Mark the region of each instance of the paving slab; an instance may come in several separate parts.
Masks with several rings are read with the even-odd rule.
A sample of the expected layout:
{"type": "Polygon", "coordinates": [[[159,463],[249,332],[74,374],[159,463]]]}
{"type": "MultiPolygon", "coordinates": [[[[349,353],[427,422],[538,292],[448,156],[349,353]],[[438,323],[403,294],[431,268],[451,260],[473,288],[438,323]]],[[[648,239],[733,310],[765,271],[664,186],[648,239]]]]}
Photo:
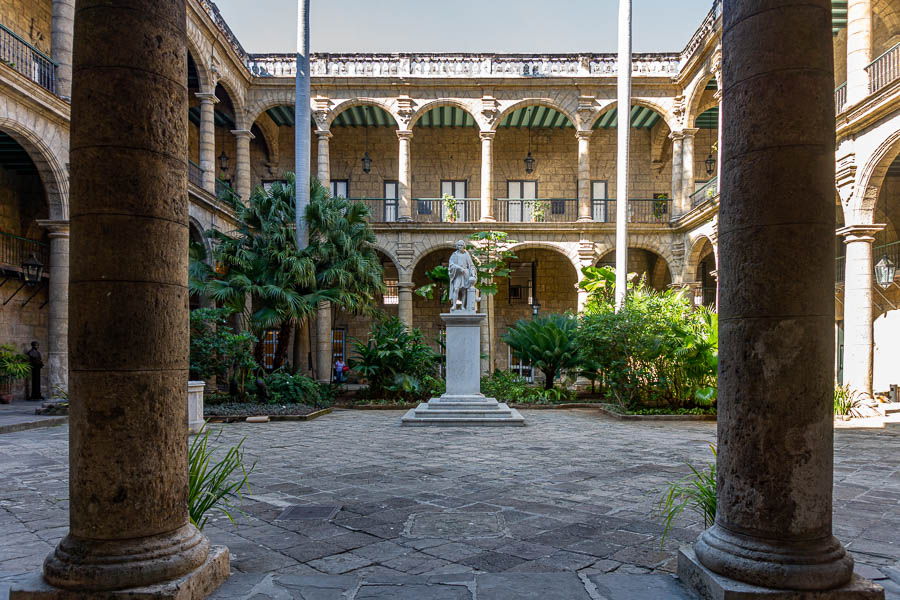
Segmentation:
{"type": "Polygon", "coordinates": [[[611,573],[593,575],[589,576],[589,581],[596,587],[596,591],[606,600],[696,600],[695,596],[690,592],[673,576],[659,574],[637,575],[611,573]]]}
{"type": "Polygon", "coordinates": [[[592,600],[581,579],[574,573],[556,573],[510,574],[501,573],[478,575],[476,579],[477,600],[592,600]]]}

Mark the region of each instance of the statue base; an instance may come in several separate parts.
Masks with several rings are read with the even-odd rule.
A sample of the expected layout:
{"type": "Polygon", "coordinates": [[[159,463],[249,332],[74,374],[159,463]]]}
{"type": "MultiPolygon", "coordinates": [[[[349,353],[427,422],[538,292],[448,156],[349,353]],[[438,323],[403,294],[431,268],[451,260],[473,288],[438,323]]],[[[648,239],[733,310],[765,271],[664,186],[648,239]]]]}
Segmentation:
{"type": "Polygon", "coordinates": [[[510,408],[506,403],[499,403],[495,398],[488,398],[480,394],[463,396],[446,394],[438,398],[433,398],[406,413],[400,422],[404,426],[525,426],[524,419],[517,409],[510,408]]]}

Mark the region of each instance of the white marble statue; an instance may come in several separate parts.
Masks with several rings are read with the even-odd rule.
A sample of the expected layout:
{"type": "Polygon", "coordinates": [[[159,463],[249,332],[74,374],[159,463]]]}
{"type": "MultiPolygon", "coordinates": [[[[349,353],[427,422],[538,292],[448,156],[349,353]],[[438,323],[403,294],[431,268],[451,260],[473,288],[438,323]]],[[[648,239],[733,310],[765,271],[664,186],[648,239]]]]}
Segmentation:
{"type": "Polygon", "coordinates": [[[451,256],[449,262],[449,297],[451,304],[451,312],[461,311],[474,312],[475,308],[475,296],[474,292],[477,275],[476,269],[470,254],[466,251],[464,241],[459,240],[456,245],[457,250],[451,256]],[[461,305],[457,309],[457,302],[461,305]]]}

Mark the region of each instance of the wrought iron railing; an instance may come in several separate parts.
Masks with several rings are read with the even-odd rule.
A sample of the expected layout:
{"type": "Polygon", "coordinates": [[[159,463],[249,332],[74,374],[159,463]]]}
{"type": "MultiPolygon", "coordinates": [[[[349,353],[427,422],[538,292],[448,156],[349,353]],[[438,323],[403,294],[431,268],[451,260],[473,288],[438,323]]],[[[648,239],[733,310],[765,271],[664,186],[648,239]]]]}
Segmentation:
{"type": "Polygon", "coordinates": [[[698,206],[707,200],[713,198],[717,193],[717,175],[705,183],[690,196],[691,202],[691,207],[694,208],[698,206]]]}
{"type": "Polygon", "coordinates": [[[23,262],[33,255],[44,265],[44,272],[48,272],[50,257],[50,245],[44,242],[15,235],[0,231],[0,263],[15,268],[21,268],[23,262]]]}
{"type": "Polygon", "coordinates": [[[577,199],[561,198],[531,199],[516,199],[502,198],[495,201],[495,217],[497,221],[508,222],[532,222],[536,223],[547,222],[555,223],[562,222],[576,222],[578,215],[577,199]]]}
{"type": "MultiPolygon", "coordinates": [[[[672,203],[671,199],[629,199],[628,204],[628,223],[657,224],[668,223],[671,217],[672,203]]],[[[617,207],[617,201],[613,199],[606,199],[598,200],[594,199],[592,203],[592,217],[595,222],[610,223],[616,223],[617,207]]]]}
{"type": "MultiPolygon", "coordinates": [[[[885,256],[892,261],[894,265],[900,267],[900,241],[895,241],[889,243],[876,246],[872,248],[873,266],[885,256]]],[[[836,263],[835,280],[837,284],[843,284],[845,281],[845,273],[846,263],[845,256],[836,257],[836,263]]],[[[874,268],[872,275],[874,279],[874,268]]]]}
{"type": "Polygon", "coordinates": [[[56,73],[57,63],[45,54],[6,27],[0,24],[0,62],[17,71],[26,77],[32,80],[52,93],[56,94],[56,73]]]}
{"type": "Polygon", "coordinates": [[[412,200],[412,219],[417,222],[426,222],[430,223],[441,222],[473,222],[480,220],[480,198],[455,198],[452,204],[441,198],[417,198],[412,200]]]}
{"type": "Polygon", "coordinates": [[[188,182],[202,188],[203,184],[203,171],[199,165],[188,159],[188,182]]]}
{"type": "Polygon", "coordinates": [[[847,84],[846,82],[838,86],[835,90],[835,112],[840,113],[843,109],[846,104],[847,98],[847,84]]]}
{"type": "Polygon", "coordinates": [[[873,61],[866,68],[869,80],[869,89],[870,93],[874,93],[900,77],[900,42],[873,61]]]}
{"type": "Polygon", "coordinates": [[[399,220],[399,199],[371,198],[349,198],[350,201],[363,203],[369,208],[370,216],[369,221],[375,223],[380,223],[395,222],[399,220]]]}

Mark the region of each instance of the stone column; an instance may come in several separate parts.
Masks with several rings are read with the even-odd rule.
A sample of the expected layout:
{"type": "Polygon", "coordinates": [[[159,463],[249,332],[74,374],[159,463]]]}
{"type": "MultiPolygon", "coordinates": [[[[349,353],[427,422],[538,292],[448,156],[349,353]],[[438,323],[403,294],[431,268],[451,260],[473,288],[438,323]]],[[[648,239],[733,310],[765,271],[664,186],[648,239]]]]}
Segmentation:
{"type": "Polygon", "coordinates": [[[316,377],[319,382],[331,382],[332,363],[331,359],[332,355],[332,325],[331,304],[323,301],[319,303],[316,318],[316,354],[315,358],[316,372],[316,377]]]}
{"type": "Polygon", "coordinates": [[[496,221],[493,211],[493,142],[496,132],[494,131],[480,131],[480,137],[482,141],[481,186],[480,198],[481,214],[480,221],[496,221]]]}
{"type": "Polygon", "coordinates": [[[58,64],[56,71],[56,93],[61,97],[67,99],[71,97],[72,78],[72,59],[74,20],[75,0],[53,0],[52,5],[51,38],[51,56],[58,64]]]}
{"type": "MultiPolygon", "coordinates": [[[[760,10],[757,0],[726,0],[723,12],[723,70],[730,75],[724,102],[730,110],[723,134],[725,179],[718,226],[720,288],[718,406],[717,510],[714,526],[703,533],[693,547],[698,563],[685,548],[679,557],[679,577],[701,589],[700,597],[732,597],[737,581],[765,587],[799,591],[836,589],[850,582],[854,562],[832,533],[833,425],[833,362],[834,160],[833,65],[830,0],[780,0],[777,10],[760,10]],[[708,571],[723,576],[714,581],[708,571]]],[[[770,597],[759,590],[741,597],[770,597]]]]}
{"type": "MultiPolygon", "coordinates": [[[[723,171],[722,166],[722,145],[723,115],[722,92],[721,88],[715,92],[714,96],[718,103],[718,118],[717,141],[717,151],[716,164],[717,170],[716,177],[717,175],[716,189],[717,193],[721,195],[721,188],[723,171]]],[[[720,76],[716,78],[720,81],[722,80],[720,76]]]]}
{"type": "Polygon", "coordinates": [[[681,199],[682,193],[682,175],[683,135],[681,131],[672,131],[669,136],[672,140],[673,144],[672,165],[672,191],[671,191],[673,211],[673,216],[680,216],[683,212],[681,199]]]}
{"type": "Polygon", "coordinates": [[[590,160],[590,139],[593,132],[589,130],[587,131],[577,131],[576,134],[578,145],[578,169],[577,190],[578,222],[592,222],[591,197],[590,160]]]}
{"type": "MultiPolygon", "coordinates": [[[[78,597],[106,597],[105,591],[171,583],[182,577],[199,578],[187,583],[181,580],[181,597],[203,597],[228,575],[227,549],[211,553],[209,542],[188,520],[187,382],[188,378],[188,226],[187,169],[186,6],[184,0],[79,0],[75,15],[74,78],[71,117],[71,266],[69,283],[70,393],[74,399],[69,414],[69,532],[44,562],[45,583],[81,593],[78,597]],[[109,173],[127,173],[132,185],[123,187],[109,173]]],[[[161,597],[175,597],[171,587],[154,592],[161,597]]]]}
{"type": "Polygon", "coordinates": [[[846,106],[851,106],[869,95],[869,79],[865,67],[872,61],[872,0],[849,0],[848,4],[847,41],[847,99],[846,106]]]}
{"type": "Polygon", "coordinates": [[[413,290],[414,284],[410,281],[400,281],[398,284],[398,319],[402,322],[411,330],[413,326],[413,290]]]}
{"type": "Polygon", "coordinates": [[[215,195],[216,169],[214,107],[219,101],[214,93],[197,92],[196,96],[200,101],[199,154],[199,165],[202,171],[202,185],[203,189],[215,195]]]}
{"type": "Polygon", "coordinates": [[[69,222],[48,220],[37,222],[49,231],[50,245],[48,339],[47,360],[49,380],[49,389],[46,397],[53,398],[59,397],[59,390],[68,391],[68,302],[69,270],[69,222]]]}
{"type": "Polygon", "coordinates": [[[316,130],[317,139],[317,177],[320,183],[327,188],[330,188],[330,156],[329,141],[333,134],[327,130],[316,130]]]}
{"type": "Polygon", "coordinates": [[[872,396],[873,362],[873,279],[874,275],[873,250],[874,234],[885,228],[885,225],[850,225],[838,230],[837,234],[843,236],[846,247],[844,301],[844,383],[849,385],[854,389],[868,396],[872,396]]]}
{"type": "Polygon", "coordinates": [[[687,128],[682,131],[683,135],[682,146],[682,167],[681,184],[682,188],[681,199],[681,214],[691,211],[691,194],[695,191],[694,159],[694,145],[695,135],[699,129],[693,128],[687,128]]]}
{"type": "Polygon", "coordinates": [[[255,136],[248,130],[233,130],[230,132],[236,136],[236,152],[235,183],[234,190],[244,201],[248,201],[251,191],[250,147],[250,142],[255,136]]]}
{"type": "Polygon", "coordinates": [[[410,153],[410,143],[414,133],[410,130],[398,130],[397,134],[399,142],[398,185],[399,204],[398,213],[398,221],[412,221],[411,180],[410,153]]]}

